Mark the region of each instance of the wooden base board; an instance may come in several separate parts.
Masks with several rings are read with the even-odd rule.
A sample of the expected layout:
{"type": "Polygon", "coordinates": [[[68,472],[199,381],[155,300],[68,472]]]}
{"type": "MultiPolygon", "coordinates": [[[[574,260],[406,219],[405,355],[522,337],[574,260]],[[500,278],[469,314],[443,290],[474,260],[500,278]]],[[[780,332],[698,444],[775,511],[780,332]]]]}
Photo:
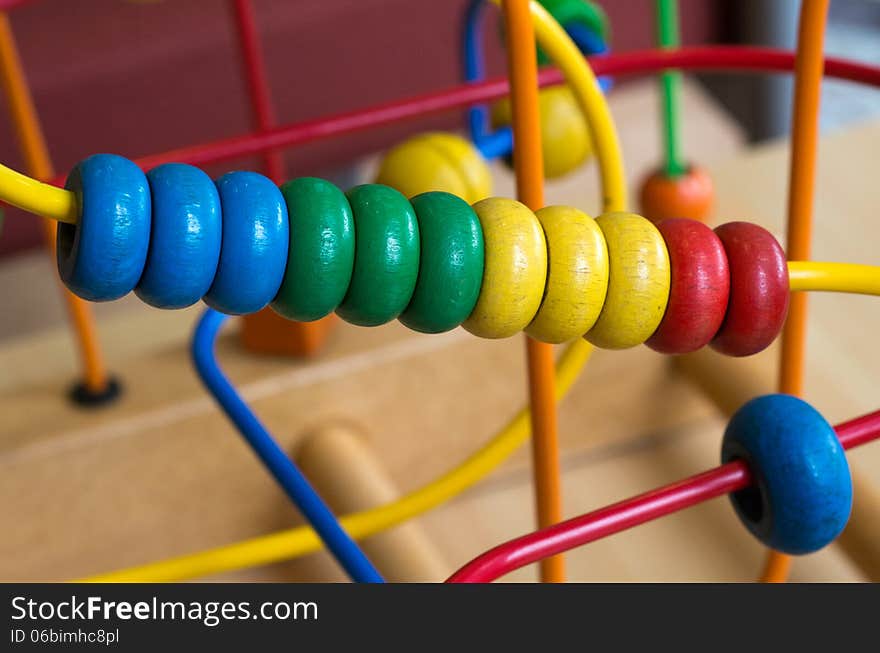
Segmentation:
{"type": "MultiPolygon", "coordinates": [[[[0,521],[15,525],[0,542],[0,578],[58,580],[209,547],[281,528],[296,521],[295,513],[232,428],[200,388],[181,347],[127,362],[123,378],[128,390],[125,400],[101,414],[86,414],[61,400],[51,401],[58,387],[0,397],[0,413],[19,416],[0,427],[0,440],[6,444],[0,459],[0,495],[17,499],[3,504],[0,521]],[[30,410],[20,410],[29,396],[30,410]]],[[[284,364],[245,355],[228,335],[220,342],[220,361],[265,423],[286,447],[293,448],[300,433],[329,419],[362,424],[396,484],[405,490],[420,485],[472,451],[524,401],[526,384],[509,382],[524,376],[524,346],[521,338],[500,342],[479,341],[460,331],[441,337],[418,336],[397,325],[373,331],[344,325],[320,362],[309,365],[284,364]]],[[[561,410],[562,444],[567,448],[583,443],[612,443],[624,433],[642,433],[683,425],[713,413],[710,404],[668,373],[664,358],[643,349],[622,353],[599,352],[561,410]]],[[[522,468],[528,461],[523,451],[510,464],[522,468]]]]}

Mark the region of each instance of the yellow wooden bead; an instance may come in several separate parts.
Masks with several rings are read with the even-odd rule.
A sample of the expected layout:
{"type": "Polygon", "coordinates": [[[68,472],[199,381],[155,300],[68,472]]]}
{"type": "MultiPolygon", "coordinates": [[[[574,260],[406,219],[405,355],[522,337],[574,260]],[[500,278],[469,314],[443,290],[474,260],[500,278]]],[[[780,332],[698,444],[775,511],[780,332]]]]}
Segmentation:
{"type": "Polygon", "coordinates": [[[543,231],[536,215],[524,205],[514,200],[501,198],[489,198],[476,203],[473,207],[482,225],[485,247],[485,262],[481,291],[474,309],[462,326],[472,334],[486,338],[503,338],[512,336],[525,328],[533,319],[541,303],[547,272],[547,250],[543,231]]]}
{"type": "MultiPolygon", "coordinates": [[[[571,90],[566,86],[556,86],[541,89],[539,97],[540,124],[545,177],[550,178],[561,177],[575,170],[589,159],[592,154],[593,148],[586,122],[582,112],[571,90]]],[[[492,122],[495,127],[511,124],[512,116],[509,98],[504,98],[492,106],[492,122]]]]}
{"type": "Polygon", "coordinates": [[[461,197],[470,204],[490,196],[492,188],[491,174],[486,162],[470,141],[454,134],[437,132],[415,136],[389,150],[384,156],[375,183],[391,186],[409,198],[430,191],[445,191],[461,197]]]}
{"type": "Polygon", "coordinates": [[[544,297],[536,317],[525,330],[530,336],[543,342],[558,344],[580,337],[593,327],[603,308],[608,287],[609,270],[608,253],[604,237],[596,221],[578,209],[561,206],[549,206],[535,212],[546,237],[548,256],[548,273],[544,297]]]}
{"type": "Polygon", "coordinates": [[[620,349],[633,347],[646,341],[658,327],[664,315],[669,296],[670,280],[670,262],[665,242],[656,227],[646,219],[635,214],[619,212],[604,214],[596,220],[605,237],[609,256],[609,285],[604,307],[595,325],[584,337],[599,348],[620,349]]]}

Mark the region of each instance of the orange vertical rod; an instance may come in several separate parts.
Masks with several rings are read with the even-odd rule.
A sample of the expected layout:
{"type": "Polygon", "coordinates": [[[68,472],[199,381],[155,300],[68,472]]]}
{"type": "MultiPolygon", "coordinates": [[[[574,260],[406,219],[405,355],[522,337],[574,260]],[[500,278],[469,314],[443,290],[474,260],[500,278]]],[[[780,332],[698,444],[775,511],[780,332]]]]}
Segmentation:
{"type": "MultiPolygon", "coordinates": [[[[541,141],[537,75],[536,44],[531,20],[528,0],[504,0],[502,4],[508,47],[508,66],[510,79],[514,142],[514,161],[518,199],[534,211],[544,206],[543,182],[544,176],[541,141]]],[[[527,354],[532,433],[532,450],[538,528],[543,528],[562,521],[561,494],[559,467],[558,422],[555,394],[554,359],[552,346],[527,338],[527,354]]],[[[563,555],[558,555],[540,561],[541,582],[565,582],[565,568],[563,555]]]]}
{"type": "MultiPolygon", "coordinates": [[[[789,260],[804,261],[811,257],[811,249],[814,192],[819,124],[820,95],[823,72],[823,47],[825,26],[829,4],[829,0],[804,0],[801,9],[795,71],[795,80],[788,203],[787,256],[789,260]]],[[[788,317],[782,334],[779,385],[780,392],[796,395],[803,394],[804,366],[806,345],[807,305],[807,293],[792,293],[788,317]]],[[[785,582],[788,578],[791,562],[790,556],[770,550],[762,576],[762,582],[785,582]]]]}
{"type": "MultiPolygon", "coordinates": [[[[8,16],[0,11],[0,77],[28,174],[46,182],[55,176],[45,140],[25,76],[8,16]]],[[[108,379],[94,321],[88,304],[65,289],[62,289],[78,341],[83,370],[85,386],[92,392],[101,393],[107,388],[108,379]]],[[[44,218],[45,235],[51,254],[55,252],[56,221],[44,218]]]]}

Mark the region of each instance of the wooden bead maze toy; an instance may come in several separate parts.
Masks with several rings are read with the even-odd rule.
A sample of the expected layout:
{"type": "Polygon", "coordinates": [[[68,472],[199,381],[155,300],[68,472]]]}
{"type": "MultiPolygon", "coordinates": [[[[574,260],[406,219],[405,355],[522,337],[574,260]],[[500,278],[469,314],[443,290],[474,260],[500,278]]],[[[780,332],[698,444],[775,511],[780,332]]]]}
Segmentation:
{"type": "MultiPolygon", "coordinates": [[[[85,395],[94,398],[110,388],[82,302],[112,301],[132,293],[157,309],[183,309],[202,301],[207,305],[192,335],[191,356],[202,384],[308,525],[96,575],[90,580],[180,580],[292,559],[325,546],[352,581],[366,582],[436,576],[442,567],[432,542],[417,529],[389,534],[366,550],[359,543],[442,504],[483,479],[527,439],[531,439],[536,529],[479,554],[449,577],[448,582],[489,582],[535,562],[545,583],[567,580],[564,552],[727,493],[741,524],[768,549],[763,581],[786,581],[792,556],[812,553],[832,544],[849,524],[845,548],[868,575],[877,573],[876,502],[852,516],[853,496],[871,485],[850,470],[845,451],[880,437],[880,410],[833,425],[803,398],[807,292],[880,295],[880,266],[810,260],[819,92],[823,74],[880,87],[880,67],[822,57],[822,37],[828,1],[804,0],[796,53],[749,47],[679,47],[675,1],[657,0],[658,50],[610,54],[608,21],[597,5],[579,0],[503,0],[501,5],[509,78],[486,80],[479,37],[486,3],[476,0],[467,9],[463,39],[465,85],[307,123],[276,125],[249,1],[233,1],[253,106],[255,133],[132,160],[112,153],[85,157],[63,179],[54,177],[5,14],[0,25],[4,87],[28,163],[27,175],[0,165],[0,200],[58,223],[55,245],[59,275],[69,293],[85,354],[85,395]],[[400,497],[349,426],[318,426],[299,462],[319,480],[320,494],[219,366],[214,346],[227,315],[264,316],[243,331],[249,348],[272,353],[318,354],[333,315],[350,324],[372,328],[396,321],[420,334],[442,334],[460,327],[473,337],[496,340],[525,334],[529,406],[459,466],[400,497]],[[623,350],[643,345],[660,354],[678,356],[679,366],[731,415],[724,431],[719,466],[567,520],[563,518],[558,403],[568,392],[594,349],[623,350]],[[680,70],[794,71],[795,93],[786,247],[765,227],[742,219],[708,227],[714,199],[713,184],[705,170],[681,158],[680,70]],[[454,108],[468,108],[468,137],[440,132],[420,134],[388,150],[379,165],[376,181],[345,190],[324,179],[303,177],[282,183],[281,149],[454,108]],[[655,73],[662,79],[664,162],[639,189],[642,215],[628,210],[626,177],[617,129],[604,95],[619,76],[655,73]],[[595,161],[603,195],[595,219],[580,207],[546,204],[544,182],[595,161]],[[725,389],[725,378],[736,378],[736,360],[765,350],[781,338],[780,383],[766,390],[766,373],[725,389]],[[231,171],[213,180],[199,167],[259,152],[267,172],[231,171]],[[517,199],[492,195],[492,159],[501,161],[515,172],[517,199]],[[553,345],[567,345],[557,360],[553,345]]],[[[417,446],[430,457],[430,441],[417,446]]]]}

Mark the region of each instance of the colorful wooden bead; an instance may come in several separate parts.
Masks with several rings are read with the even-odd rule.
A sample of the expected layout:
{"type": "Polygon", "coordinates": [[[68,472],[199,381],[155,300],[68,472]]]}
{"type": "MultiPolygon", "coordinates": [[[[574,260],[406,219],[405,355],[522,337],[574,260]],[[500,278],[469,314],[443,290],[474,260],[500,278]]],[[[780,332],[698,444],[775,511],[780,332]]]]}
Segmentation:
{"type": "Polygon", "coordinates": [[[730,499],[740,519],[752,534],[768,547],[790,554],[804,554],[819,550],[833,541],[847,524],[852,504],[852,481],[845,453],[832,427],[812,406],[793,396],[777,394],[759,397],[748,402],[733,415],[724,434],[721,456],[722,464],[738,459],[745,461],[753,476],[753,486],[730,494],[730,499]]]}
{"type": "Polygon", "coordinates": [[[289,319],[307,322],[319,319],[331,313],[339,306],[348,290],[352,275],[355,253],[355,239],[354,222],[350,205],[344,193],[332,183],[321,179],[308,177],[292,180],[282,185],[280,189],[286,202],[289,216],[289,245],[287,266],[281,286],[271,306],[279,314],[289,319]]]}
{"type": "Polygon", "coordinates": [[[170,309],[184,308],[198,302],[211,287],[217,268],[221,249],[222,223],[220,200],[213,180],[200,169],[184,164],[170,163],[153,168],[147,175],[152,199],[152,220],[149,249],[144,270],[135,292],[141,300],[157,308],[170,309]]]}
{"type": "Polygon", "coordinates": [[[543,299],[536,316],[525,330],[528,335],[542,342],[558,344],[580,337],[592,328],[601,312],[607,294],[609,273],[608,252],[604,237],[596,221],[580,210],[562,206],[549,206],[535,212],[545,234],[548,257],[548,272],[543,299]]]}
{"type": "Polygon", "coordinates": [[[471,142],[455,134],[437,132],[419,135],[409,139],[388,151],[383,158],[375,183],[393,187],[409,198],[430,191],[444,191],[459,196],[470,204],[485,198],[491,194],[492,180],[487,163],[471,142]]]}
{"type": "Polygon", "coordinates": [[[273,300],[281,284],[287,262],[289,235],[288,213],[284,199],[279,189],[265,176],[250,171],[229,172],[216,181],[223,212],[222,241],[218,267],[212,286],[204,299],[207,304],[219,311],[230,314],[245,314],[260,310],[273,300]]]}
{"type": "Polygon", "coordinates": [[[472,208],[462,198],[443,192],[429,192],[414,197],[411,201],[419,223],[420,243],[420,265],[416,285],[410,303],[399,318],[402,323],[413,330],[426,333],[438,333],[447,331],[461,324],[471,314],[479,295],[483,277],[484,261],[484,243],[480,222],[472,208]]]}
{"type": "Polygon", "coordinates": [[[703,223],[687,219],[679,218],[664,220],[656,225],[665,241],[670,258],[671,280],[668,304],[661,325],[646,342],[647,346],[661,353],[670,354],[682,354],[696,351],[709,343],[716,335],[724,319],[730,291],[730,274],[726,255],[721,241],[715,233],[703,223]]]}
{"type": "Polygon", "coordinates": [[[418,223],[413,207],[401,193],[387,186],[376,184],[368,184],[353,188],[347,194],[354,218],[356,246],[352,279],[346,295],[336,312],[346,321],[362,326],[377,326],[397,318],[407,306],[412,298],[419,270],[420,250],[418,223]]]}
{"type": "Polygon", "coordinates": [[[718,333],[711,343],[711,347],[720,352],[732,356],[747,356],[760,352],[771,344],[782,329],[787,313],[789,301],[789,279],[785,253],[772,234],[758,225],[744,222],[731,222],[718,227],[714,230],[722,242],[727,256],[730,273],[730,293],[726,315],[718,333]]]}
{"type": "Polygon", "coordinates": [[[607,242],[609,261],[609,283],[605,304],[595,325],[584,337],[598,347],[608,349],[622,349],[636,346],[644,342],[655,332],[663,317],[668,302],[670,286],[670,264],[666,246],[660,233],[654,225],[643,217],[631,213],[617,212],[604,214],[596,219],[607,242]]]}
{"type": "Polygon", "coordinates": [[[714,198],[714,190],[711,178],[703,169],[692,165],[684,175],[669,178],[663,170],[656,171],[646,178],[641,187],[640,194],[640,210],[650,221],[657,223],[668,218],[685,218],[706,222],[711,214],[714,198]]]}
{"type": "MultiPolygon", "coordinates": [[[[565,175],[581,166],[592,155],[592,143],[587,125],[582,112],[570,88],[566,86],[557,86],[541,89],[539,99],[541,142],[545,177],[550,178],[557,178],[565,175]]],[[[508,97],[493,105],[492,112],[493,126],[499,127],[511,124],[512,118],[511,105],[508,97]]]]}
{"type": "Polygon", "coordinates": [[[547,251],[543,231],[535,214],[524,205],[514,200],[502,198],[488,198],[472,206],[481,223],[485,244],[485,266],[480,294],[474,309],[462,326],[471,333],[480,337],[493,339],[509,337],[524,329],[534,318],[540,305],[544,290],[547,272],[547,251]]]}
{"type": "Polygon", "coordinates": [[[151,199],[147,178],[136,164],[120,156],[108,154],[97,154],[80,162],[72,169],[64,187],[76,193],[80,210],[77,224],[59,223],[57,233],[57,263],[60,276],[67,287],[78,296],[91,301],[107,301],[117,299],[129,293],[137,284],[144,270],[150,239],[151,217],[151,199]]]}

